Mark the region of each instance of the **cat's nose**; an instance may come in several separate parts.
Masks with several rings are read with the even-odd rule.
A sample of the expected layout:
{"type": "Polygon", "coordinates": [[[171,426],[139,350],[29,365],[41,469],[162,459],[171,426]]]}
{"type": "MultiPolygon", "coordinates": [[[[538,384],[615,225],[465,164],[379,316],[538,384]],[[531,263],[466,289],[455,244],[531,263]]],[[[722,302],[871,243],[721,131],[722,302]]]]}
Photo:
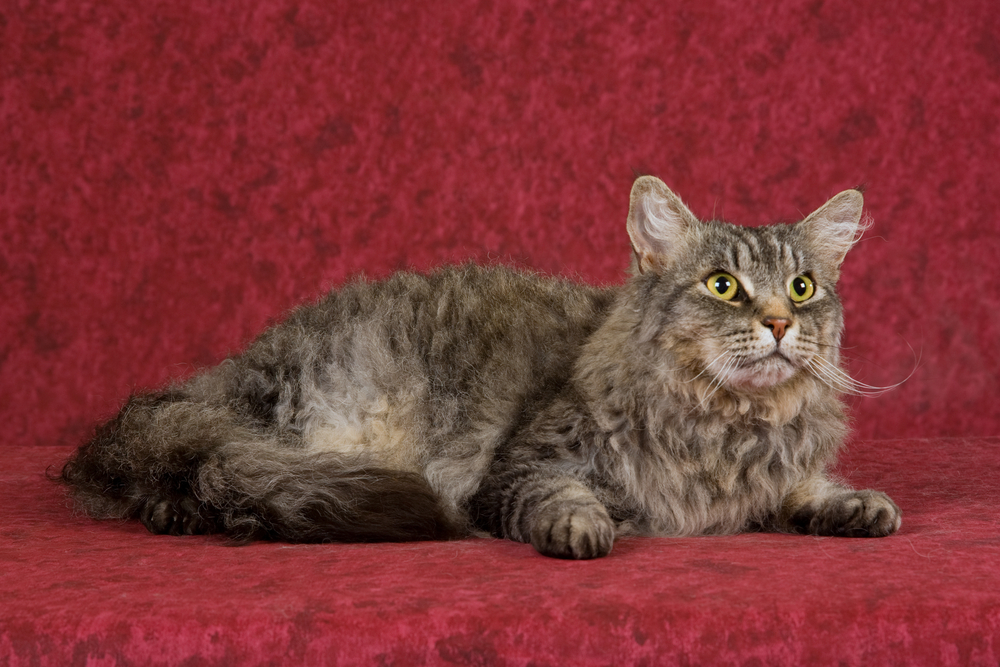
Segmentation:
{"type": "Polygon", "coordinates": [[[780,341],[783,337],[787,328],[790,324],[790,320],[786,318],[774,317],[767,317],[762,320],[762,324],[771,330],[776,340],[780,341]]]}

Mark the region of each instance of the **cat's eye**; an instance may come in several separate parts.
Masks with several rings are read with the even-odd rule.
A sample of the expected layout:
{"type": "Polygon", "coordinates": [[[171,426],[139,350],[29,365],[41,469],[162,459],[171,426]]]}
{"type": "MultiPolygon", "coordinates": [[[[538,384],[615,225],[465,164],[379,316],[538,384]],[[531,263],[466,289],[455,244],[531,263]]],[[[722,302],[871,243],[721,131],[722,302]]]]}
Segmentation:
{"type": "Polygon", "coordinates": [[[731,274],[720,272],[711,275],[706,282],[706,286],[713,295],[723,300],[730,301],[734,299],[739,293],[739,283],[731,274]]]}
{"type": "Polygon", "coordinates": [[[789,296],[795,302],[800,303],[806,301],[814,295],[815,291],[815,285],[809,276],[804,275],[800,275],[792,279],[789,285],[789,296]]]}

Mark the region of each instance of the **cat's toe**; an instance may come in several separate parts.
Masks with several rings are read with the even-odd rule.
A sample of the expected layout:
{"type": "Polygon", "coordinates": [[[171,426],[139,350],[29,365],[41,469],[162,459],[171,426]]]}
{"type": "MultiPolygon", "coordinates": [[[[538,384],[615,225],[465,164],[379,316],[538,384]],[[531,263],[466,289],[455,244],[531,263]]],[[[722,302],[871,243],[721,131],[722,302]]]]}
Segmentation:
{"type": "Polygon", "coordinates": [[[209,523],[201,516],[199,503],[191,498],[172,499],[158,498],[151,498],[145,504],[140,511],[138,519],[151,533],[173,535],[196,535],[211,532],[209,523]]]}
{"type": "Polygon", "coordinates": [[[615,533],[615,526],[603,506],[595,503],[587,505],[553,508],[540,517],[531,530],[531,542],[537,551],[547,556],[569,559],[590,559],[608,555],[612,549],[615,533]]]}
{"type": "Polygon", "coordinates": [[[886,494],[875,491],[866,490],[849,492],[827,500],[818,510],[802,522],[807,532],[813,534],[852,537],[883,537],[895,533],[901,525],[901,513],[898,507],[886,494]]]}

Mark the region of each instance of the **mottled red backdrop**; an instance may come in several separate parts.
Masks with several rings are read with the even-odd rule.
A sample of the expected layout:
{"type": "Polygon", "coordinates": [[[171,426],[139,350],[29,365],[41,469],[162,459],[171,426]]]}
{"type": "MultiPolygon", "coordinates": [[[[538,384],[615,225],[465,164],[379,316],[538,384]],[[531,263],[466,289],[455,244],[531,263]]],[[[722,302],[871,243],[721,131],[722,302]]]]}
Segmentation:
{"type": "Polygon", "coordinates": [[[749,223],[797,219],[840,190],[863,183],[875,227],[849,258],[841,289],[848,309],[848,353],[856,376],[875,385],[910,380],[882,398],[853,401],[858,433],[865,438],[1000,435],[1000,295],[996,276],[1000,268],[1000,12],[993,0],[855,3],[844,0],[750,4],[740,1],[619,3],[554,1],[422,3],[279,0],[239,3],[188,0],[15,2],[0,5],[0,270],[0,410],[7,444],[73,444],[135,388],[160,384],[235,351],[284,310],[361,271],[374,275],[462,260],[499,261],[601,282],[620,281],[629,255],[623,223],[633,170],[660,175],[699,215],[749,223]]]}

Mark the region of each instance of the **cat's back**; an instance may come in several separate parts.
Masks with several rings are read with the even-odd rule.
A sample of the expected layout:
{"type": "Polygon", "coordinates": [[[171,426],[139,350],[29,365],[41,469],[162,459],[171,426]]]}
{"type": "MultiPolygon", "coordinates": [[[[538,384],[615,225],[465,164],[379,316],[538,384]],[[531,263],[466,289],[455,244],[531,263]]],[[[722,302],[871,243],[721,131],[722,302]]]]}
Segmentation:
{"type": "Polygon", "coordinates": [[[532,341],[558,344],[559,339],[570,341],[590,334],[603,320],[616,293],[616,288],[602,288],[499,266],[466,265],[441,268],[431,273],[399,272],[381,281],[355,280],[331,292],[319,302],[295,311],[285,326],[310,335],[329,337],[358,345],[381,340],[392,344],[391,354],[415,353],[432,361],[449,362],[442,355],[455,354],[484,346],[508,348],[532,341]]]}

